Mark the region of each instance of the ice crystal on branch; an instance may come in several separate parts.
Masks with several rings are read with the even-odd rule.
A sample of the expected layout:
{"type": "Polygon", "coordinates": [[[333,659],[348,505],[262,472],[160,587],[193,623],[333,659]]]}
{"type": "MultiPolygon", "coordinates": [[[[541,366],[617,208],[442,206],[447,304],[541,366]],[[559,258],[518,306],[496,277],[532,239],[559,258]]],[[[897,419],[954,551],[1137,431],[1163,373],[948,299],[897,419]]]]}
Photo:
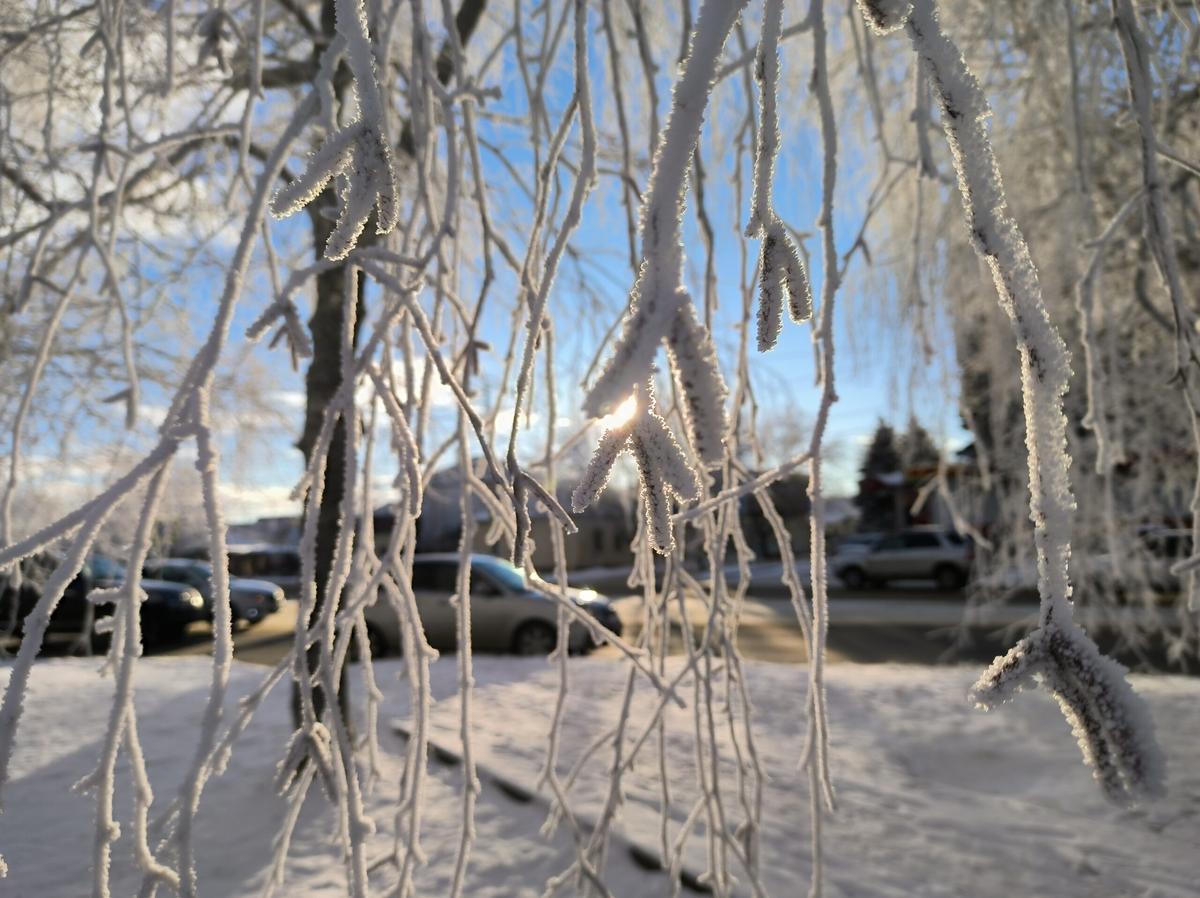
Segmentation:
{"type": "Polygon", "coordinates": [[[1164,762],[1154,737],[1153,724],[1146,709],[1130,687],[1123,666],[1101,654],[1091,640],[1073,624],[1050,623],[1025,637],[986,671],[973,687],[972,698],[986,710],[1006,701],[1037,677],[1060,705],[1097,780],[1110,800],[1123,805],[1160,797],[1164,791],[1164,762]]]}
{"type": "Polygon", "coordinates": [[[715,348],[710,335],[698,319],[690,299],[684,299],[667,335],[668,356],[673,374],[682,395],[684,420],[693,446],[702,463],[709,467],[719,465],[723,457],[726,428],[724,409],[727,389],[722,378],[715,348]]]}
{"type": "Polygon", "coordinates": [[[396,177],[392,151],[386,131],[375,70],[374,57],[360,0],[338,0],[336,7],[338,35],[344,40],[348,62],[357,85],[360,118],[335,132],[309,158],[305,172],[275,194],[270,207],[278,217],[290,216],[312,202],[333,178],[343,176],[346,182],[340,194],[341,212],[325,247],[325,258],[334,261],[344,259],[355,246],[374,208],[377,233],[386,234],[394,228],[399,214],[396,177]]]}
{"type": "Polygon", "coordinates": [[[773,349],[781,332],[783,300],[786,292],[789,315],[796,324],[810,319],[812,312],[812,293],[807,271],[799,252],[782,222],[775,217],[768,228],[761,248],[759,273],[760,295],[758,314],[757,347],[761,353],[773,349]]]}
{"type": "Polygon", "coordinates": [[[889,34],[903,27],[911,12],[913,4],[907,0],[858,0],[858,6],[868,24],[875,33],[882,36],[889,34]]]}
{"type": "Polygon", "coordinates": [[[746,232],[747,237],[763,236],[759,266],[760,295],[757,317],[757,349],[762,353],[774,348],[782,327],[783,296],[786,290],[790,317],[798,324],[811,318],[812,298],[808,275],[798,249],[774,209],[771,197],[779,138],[777,99],[779,71],[778,46],[782,16],[782,0],[767,0],[764,11],[764,23],[756,60],[755,74],[760,90],[760,118],[754,162],[753,206],[746,232]]]}
{"type": "Polygon", "coordinates": [[[581,513],[596,500],[607,484],[616,460],[622,452],[631,452],[638,468],[642,506],[654,549],[661,554],[667,555],[674,546],[671,500],[690,501],[700,497],[701,483],[664,420],[655,410],[652,392],[646,387],[638,409],[627,421],[605,431],[572,495],[572,510],[581,513]]]}
{"type": "Polygon", "coordinates": [[[374,207],[377,211],[377,233],[388,233],[394,225],[397,213],[395,176],[391,150],[384,135],[377,129],[360,121],[331,135],[317,152],[310,157],[305,172],[289,185],[278,192],[272,202],[272,210],[278,217],[287,217],[301,210],[316,198],[332,178],[345,174],[346,184],[341,197],[341,213],[325,248],[325,258],[335,261],[345,258],[357,243],[374,207]]]}
{"type": "Polygon", "coordinates": [[[725,423],[724,403],[727,393],[710,335],[697,318],[690,298],[682,286],[682,220],[687,179],[724,44],[747,1],[729,2],[705,1],[698,14],[681,76],[675,86],[669,118],[655,153],[655,162],[641,224],[642,264],[630,296],[630,310],[614,351],[584,400],[584,410],[595,417],[607,413],[649,376],[660,342],[667,341],[673,371],[682,391],[689,434],[704,465],[717,465],[724,456],[725,423]]]}
{"type": "Polygon", "coordinates": [[[1030,486],[1030,517],[1034,524],[1041,603],[1041,630],[994,664],[977,689],[979,700],[994,704],[1037,673],[1057,699],[1079,736],[1081,746],[1109,796],[1151,797],[1161,791],[1161,766],[1148,715],[1123,677],[1123,668],[1101,655],[1092,641],[1073,623],[1068,568],[1071,553],[1070,536],[1075,503],[1070,484],[1063,400],[1070,372],[1067,350],[1047,311],[1032,258],[1022,232],[1008,210],[1002,179],[985,125],[990,111],[985,95],[954,41],[942,30],[934,0],[917,0],[904,18],[899,4],[860,3],[870,25],[892,31],[903,22],[920,63],[925,67],[940,107],[942,124],[955,167],[972,245],[991,269],[1000,304],[1012,322],[1020,357],[1030,486]]]}

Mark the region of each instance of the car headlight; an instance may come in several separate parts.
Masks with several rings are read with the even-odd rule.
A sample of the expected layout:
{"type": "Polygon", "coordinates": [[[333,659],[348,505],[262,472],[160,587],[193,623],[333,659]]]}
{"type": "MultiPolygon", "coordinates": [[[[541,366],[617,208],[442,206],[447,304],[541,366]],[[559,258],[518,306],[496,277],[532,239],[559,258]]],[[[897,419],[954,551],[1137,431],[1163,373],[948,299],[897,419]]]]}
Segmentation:
{"type": "Polygon", "coordinates": [[[196,590],[187,590],[182,596],[183,603],[196,609],[200,609],[204,607],[204,602],[202,597],[196,590]]]}
{"type": "Polygon", "coordinates": [[[587,605],[597,601],[599,594],[595,589],[587,588],[578,591],[577,596],[577,602],[583,605],[587,605]]]}

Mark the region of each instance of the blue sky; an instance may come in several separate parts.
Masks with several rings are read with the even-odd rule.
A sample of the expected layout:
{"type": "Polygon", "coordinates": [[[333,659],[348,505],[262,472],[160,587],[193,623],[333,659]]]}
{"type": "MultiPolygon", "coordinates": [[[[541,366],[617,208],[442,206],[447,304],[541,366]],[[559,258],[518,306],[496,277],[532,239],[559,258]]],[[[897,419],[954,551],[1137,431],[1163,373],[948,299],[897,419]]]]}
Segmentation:
{"type": "MultiPolygon", "coordinates": [[[[832,493],[853,493],[861,450],[880,418],[901,429],[913,414],[952,449],[967,442],[952,401],[952,353],[948,334],[934,330],[935,357],[928,361],[911,350],[916,343],[888,322],[885,278],[863,278],[861,255],[839,293],[835,319],[838,401],[830,417],[828,483],[832,493]]],[[[581,426],[578,381],[603,335],[623,307],[632,280],[617,179],[602,176],[573,242],[580,258],[564,262],[549,299],[549,311],[555,321],[560,375],[558,413],[561,435],[581,426]],[[605,309],[592,311],[596,296],[605,309]]],[[[722,132],[730,96],[717,100],[719,124],[707,123],[702,145],[711,172],[706,187],[708,209],[716,234],[716,263],[720,308],[714,328],[727,380],[733,382],[737,327],[742,318],[738,243],[746,241],[751,271],[759,243],[742,237],[748,196],[733,221],[734,189],[730,167],[718,163],[729,139],[722,132]]],[[[811,260],[814,294],[821,285],[820,237],[815,228],[821,161],[814,108],[806,101],[784,106],[783,137],[775,190],[777,209],[789,224],[808,235],[804,244],[811,260]]],[[[762,418],[797,417],[809,425],[819,402],[810,327],[788,323],[774,352],[750,360],[762,418]]],[[[241,451],[242,463],[229,479],[251,491],[268,489],[276,497],[299,476],[300,456],[291,446],[302,419],[302,375],[289,372],[282,363],[286,353],[276,352],[272,366],[278,376],[277,396],[281,411],[291,414],[294,424],[275,439],[241,451]]],[[[876,169],[873,160],[844,145],[841,150],[835,220],[839,254],[853,241],[876,169]]],[[[509,339],[516,294],[512,276],[501,263],[481,333],[493,345],[493,367],[501,357],[509,339]]],[[[492,207],[494,217],[516,229],[528,220],[530,207],[494,155],[482,154],[490,185],[509,184],[506,204],[492,207]]],[[[703,255],[691,197],[684,227],[688,286],[699,303],[702,298],[703,255]]],[[[530,154],[521,148],[519,126],[481,121],[481,135],[509,149],[510,161],[529,164],[530,154]]],[[[491,70],[506,92],[493,109],[519,117],[525,110],[510,67],[491,70]]],[[[550,121],[556,123],[570,91],[571,79],[561,72],[548,79],[550,121]]],[[[784,67],[807,65],[808,40],[802,39],[784,45],[784,67]]],[[[544,390],[532,409],[539,417],[526,447],[531,455],[539,453],[544,426],[544,390]]],[[[607,116],[603,63],[593,65],[598,117],[607,116]]],[[[240,312],[235,341],[261,307],[250,291],[240,312]]],[[[473,298],[479,267],[462,266],[460,293],[473,298]]],[[[658,74],[663,118],[670,97],[670,71],[658,74]]],[[[306,225],[297,220],[298,232],[276,222],[277,240],[291,232],[302,242],[306,225]]],[[[452,427],[453,413],[448,406],[434,417],[452,427]]],[[[751,182],[748,157],[742,170],[747,194],[751,182]]],[[[779,455],[790,455],[805,448],[779,446],[779,455]]],[[[567,154],[573,155],[577,136],[573,133],[567,154]]],[[[570,192],[569,177],[561,189],[570,192]]]]}
{"type": "MultiPolygon", "coordinates": [[[[837,402],[829,422],[827,480],[831,493],[853,494],[862,446],[881,417],[900,429],[913,414],[953,449],[967,441],[951,400],[953,360],[948,335],[935,333],[936,358],[928,361],[910,350],[915,343],[893,316],[886,278],[864,278],[861,255],[839,293],[835,318],[837,402]]],[[[270,284],[258,265],[241,299],[223,366],[227,373],[243,366],[276,411],[272,419],[249,431],[230,426],[222,443],[230,520],[278,514],[292,508],[286,497],[301,471],[301,454],[293,447],[303,420],[303,370],[292,372],[286,350],[246,346],[245,329],[270,300],[270,284]],[[248,359],[259,368],[249,374],[248,359]]],[[[558,413],[560,438],[581,426],[579,382],[604,333],[623,310],[632,281],[618,180],[603,174],[572,243],[579,255],[564,262],[550,296],[549,311],[555,322],[559,368],[558,413]]],[[[729,130],[740,109],[731,78],[717,95],[701,141],[709,176],[706,185],[707,205],[716,235],[716,266],[720,307],[713,329],[727,379],[732,386],[742,302],[739,246],[746,246],[750,278],[759,242],[743,238],[751,177],[748,153],[742,160],[744,198],[735,203],[729,130]]],[[[782,146],[774,192],[777,210],[789,224],[804,233],[816,295],[823,279],[816,222],[821,161],[815,111],[807,95],[808,40],[802,37],[784,45],[785,88],[798,95],[781,105],[782,146]]],[[[751,335],[751,367],[762,422],[797,418],[806,430],[819,404],[810,327],[786,323],[777,348],[767,355],[755,354],[751,335]]],[[[856,233],[877,166],[842,141],[835,219],[839,253],[846,251],[856,233]]],[[[498,280],[491,293],[481,335],[495,347],[487,365],[493,379],[508,342],[517,295],[513,275],[498,261],[498,280]]],[[[504,200],[493,196],[492,215],[514,235],[530,220],[530,206],[497,158],[485,150],[483,156],[490,189],[507,188],[504,200]]],[[[178,338],[201,340],[220,285],[220,266],[210,263],[181,285],[195,297],[193,333],[178,338]]],[[[686,279],[696,301],[702,302],[703,254],[691,196],[685,220],[686,279]]],[[[311,260],[305,215],[272,224],[273,240],[283,259],[295,251],[300,264],[311,260]]],[[[516,165],[532,161],[523,146],[525,126],[503,119],[480,122],[481,135],[506,148],[516,165]]],[[[525,111],[510,59],[487,74],[502,87],[504,97],[488,107],[519,120],[525,111]]],[[[572,88],[569,72],[559,71],[547,80],[550,121],[557,123],[572,88]]],[[[593,47],[596,112],[599,119],[612,116],[600,51],[593,47]]],[[[545,426],[545,392],[540,389],[534,403],[535,427],[521,447],[531,455],[539,454],[545,426]]],[[[145,420],[131,444],[150,437],[166,398],[147,387],[145,420]]],[[[479,276],[478,260],[465,260],[460,269],[460,293],[473,298],[479,276]]],[[[662,117],[665,121],[673,70],[665,65],[657,75],[662,117]]],[[[454,414],[444,394],[434,421],[451,428],[454,414]]],[[[649,138],[634,123],[635,150],[644,157],[649,138]]],[[[777,456],[791,456],[807,446],[775,445],[777,456]]],[[[80,475],[103,481],[108,473],[93,469],[80,475]]],[[[577,155],[577,133],[568,143],[568,157],[577,155]]],[[[564,177],[561,190],[570,191],[570,177],[564,177]]]]}

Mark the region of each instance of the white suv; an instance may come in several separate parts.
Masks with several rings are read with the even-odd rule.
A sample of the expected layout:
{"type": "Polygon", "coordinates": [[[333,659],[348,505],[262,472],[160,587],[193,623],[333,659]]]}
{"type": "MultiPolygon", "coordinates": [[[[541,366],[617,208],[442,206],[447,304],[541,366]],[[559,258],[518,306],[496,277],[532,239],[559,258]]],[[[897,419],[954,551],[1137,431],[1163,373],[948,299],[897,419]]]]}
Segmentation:
{"type": "Polygon", "coordinates": [[[972,541],[957,533],[936,528],[915,528],[880,537],[867,551],[834,558],[832,562],[833,571],[847,588],[856,589],[868,585],[882,585],[891,580],[923,579],[935,581],[942,589],[958,589],[967,582],[974,553],[972,541]]]}

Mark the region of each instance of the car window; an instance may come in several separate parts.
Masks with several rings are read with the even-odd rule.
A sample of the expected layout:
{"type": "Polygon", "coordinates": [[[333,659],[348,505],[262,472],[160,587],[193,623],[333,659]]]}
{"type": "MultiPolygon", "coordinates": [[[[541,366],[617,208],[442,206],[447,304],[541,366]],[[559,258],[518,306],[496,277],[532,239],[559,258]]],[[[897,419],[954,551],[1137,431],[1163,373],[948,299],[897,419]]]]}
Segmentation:
{"type": "Polygon", "coordinates": [[[203,585],[206,579],[198,569],[177,565],[164,565],[155,573],[151,574],[150,568],[144,569],[144,574],[149,575],[153,578],[194,586],[203,585]]]}
{"type": "Polygon", "coordinates": [[[490,577],[506,589],[515,592],[523,592],[527,588],[523,573],[516,567],[506,560],[498,558],[476,558],[473,562],[473,568],[485,570],[490,577]]]}
{"type": "Polygon", "coordinates": [[[936,548],[940,547],[940,542],[934,534],[918,533],[916,534],[906,534],[903,538],[903,543],[905,548],[936,548]]]}
{"type": "Polygon", "coordinates": [[[952,544],[957,545],[961,545],[965,542],[963,536],[956,532],[948,532],[943,535],[952,544]]]}
{"type": "Polygon", "coordinates": [[[160,568],[156,578],[174,582],[187,582],[187,576],[185,571],[177,566],[168,566],[160,568]]]}
{"type": "Polygon", "coordinates": [[[254,550],[232,552],[229,556],[229,570],[234,576],[267,578],[278,577],[292,577],[300,575],[300,561],[298,552],[286,551],[271,551],[254,550]]]}
{"type": "Polygon", "coordinates": [[[253,577],[259,574],[257,567],[258,556],[247,553],[231,553],[228,557],[228,569],[231,576],[244,577],[253,577]]]}
{"type": "Polygon", "coordinates": [[[114,560],[103,556],[95,555],[90,559],[89,564],[92,573],[96,578],[103,579],[119,580],[124,578],[125,574],[123,566],[114,560]]]}
{"type": "Polygon", "coordinates": [[[415,591],[425,591],[451,593],[455,591],[457,584],[457,564],[450,562],[418,562],[414,563],[412,587],[415,591]]]}
{"type": "Polygon", "coordinates": [[[480,575],[477,571],[473,569],[470,591],[472,595],[484,597],[502,595],[504,591],[489,577],[484,575],[480,575]]]}
{"type": "Polygon", "coordinates": [[[292,552],[271,553],[267,558],[268,564],[268,573],[274,576],[298,576],[300,572],[300,559],[298,553],[292,552]]]}
{"type": "Polygon", "coordinates": [[[901,537],[895,536],[886,537],[877,542],[874,547],[876,551],[886,551],[895,550],[903,547],[904,543],[901,537]]]}

